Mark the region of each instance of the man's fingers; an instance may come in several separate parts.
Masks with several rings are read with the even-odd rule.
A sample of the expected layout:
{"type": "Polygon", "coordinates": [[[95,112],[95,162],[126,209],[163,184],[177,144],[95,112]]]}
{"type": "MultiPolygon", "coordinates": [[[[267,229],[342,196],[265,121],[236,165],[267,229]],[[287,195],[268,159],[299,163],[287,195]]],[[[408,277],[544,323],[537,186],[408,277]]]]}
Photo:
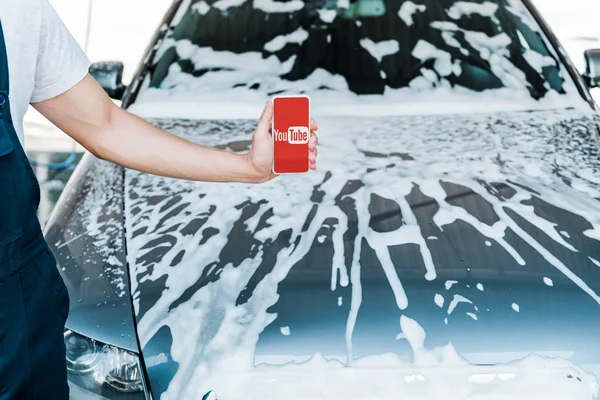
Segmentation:
{"type": "Polygon", "coordinates": [[[318,142],[318,138],[316,134],[313,132],[311,132],[311,136],[308,143],[309,150],[316,153],[317,146],[318,142]]]}
{"type": "Polygon", "coordinates": [[[316,130],[316,122],[313,120],[311,120],[311,124],[315,123],[311,129],[311,136],[308,143],[309,151],[309,165],[311,170],[316,170],[316,160],[318,152],[317,147],[318,142],[318,138],[314,130],[316,130]]]}
{"type": "Polygon", "coordinates": [[[308,144],[309,148],[309,166],[310,170],[316,170],[316,160],[318,152],[317,146],[318,140],[318,138],[314,131],[312,132],[311,133],[311,137],[308,144]]]}
{"type": "Polygon", "coordinates": [[[256,131],[256,135],[261,137],[265,137],[269,134],[271,126],[271,122],[273,115],[273,106],[271,100],[268,100],[266,104],[262,114],[259,120],[256,131]]]}
{"type": "Polygon", "coordinates": [[[314,119],[312,117],[310,120],[310,130],[313,131],[317,131],[318,129],[318,125],[314,119]]]}

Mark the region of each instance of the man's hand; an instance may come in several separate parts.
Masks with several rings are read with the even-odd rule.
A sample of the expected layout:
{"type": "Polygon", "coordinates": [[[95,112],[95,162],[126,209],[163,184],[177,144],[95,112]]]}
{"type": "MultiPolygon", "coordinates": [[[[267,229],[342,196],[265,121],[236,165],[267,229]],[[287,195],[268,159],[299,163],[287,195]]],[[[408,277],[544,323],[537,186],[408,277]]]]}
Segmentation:
{"type": "MultiPolygon", "coordinates": [[[[248,160],[256,172],[260,182],[265,182],[277,177],[272,171],[273,157],[274,153],[271,127],[271,123],[273,115],[273,105],[271,101],[268,101],[258,123],[253,135],[252,146],[250,151],[247,155],[248,160]]],[[[309,165],[311,170],[316,170],[316,165],[317,149],[318,139],[316,133],[318,126],[316,122],[311,118],[310,124],[311,136],[309,140],[309,165]]]]}
{"type": "MultiPolygon", "coordinates": [[[[272,179],[273,145],[270,132],[270,123],[273,113],[273,106],[269,101],[254,133],[252,147],[249,153],[243,155],[208,147],[193,143],[164,131],[115,105],[96,81],[89,74],[78,84],[66,92],[54,98],[32,105],[45,117],[89,151],[98,157],[135,170],[162,176],[199,181],[261,183],[272,179]]],[[[315,169],[317,139],[313,132],[309,143],[310,153],[309,158],[311,169],[315,169]]],[[[317,125],[311,120],[311,131],[317,130],[317,125]]]]}

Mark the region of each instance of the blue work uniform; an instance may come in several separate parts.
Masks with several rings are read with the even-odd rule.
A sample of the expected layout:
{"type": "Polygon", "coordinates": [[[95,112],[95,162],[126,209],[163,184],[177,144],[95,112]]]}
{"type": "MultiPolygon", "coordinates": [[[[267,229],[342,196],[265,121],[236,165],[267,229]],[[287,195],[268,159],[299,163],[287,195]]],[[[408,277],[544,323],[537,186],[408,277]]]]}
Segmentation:
{"type": "Polygon", "coordinates": [[[44,239],[37,214],[40,197],[39,185],[15,130],[11,116],[9,100],[9,74],[4,34],[0,22],[0,400],[23,400],[36,399],[67,400],[69,396],[63,333],[69,307],[69,301],[67,289],[57,269],[55,259],[44,239]]]}

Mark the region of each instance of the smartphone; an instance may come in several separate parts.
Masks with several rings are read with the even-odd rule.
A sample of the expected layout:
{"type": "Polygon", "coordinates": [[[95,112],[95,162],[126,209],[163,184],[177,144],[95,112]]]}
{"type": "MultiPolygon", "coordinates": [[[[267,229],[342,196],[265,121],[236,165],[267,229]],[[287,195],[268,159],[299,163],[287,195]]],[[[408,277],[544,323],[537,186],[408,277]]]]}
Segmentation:
{"type": "Polygon", "coordinates": [[[273,100],[274,112],[272,123],[272,133],[274,144],[274,150],[273,173],[278,174],[282,174],[305,173],[309,171],[309,153],[308,144],[310,137],[310,99],[306,96],[276,96],[273,100]]]}

